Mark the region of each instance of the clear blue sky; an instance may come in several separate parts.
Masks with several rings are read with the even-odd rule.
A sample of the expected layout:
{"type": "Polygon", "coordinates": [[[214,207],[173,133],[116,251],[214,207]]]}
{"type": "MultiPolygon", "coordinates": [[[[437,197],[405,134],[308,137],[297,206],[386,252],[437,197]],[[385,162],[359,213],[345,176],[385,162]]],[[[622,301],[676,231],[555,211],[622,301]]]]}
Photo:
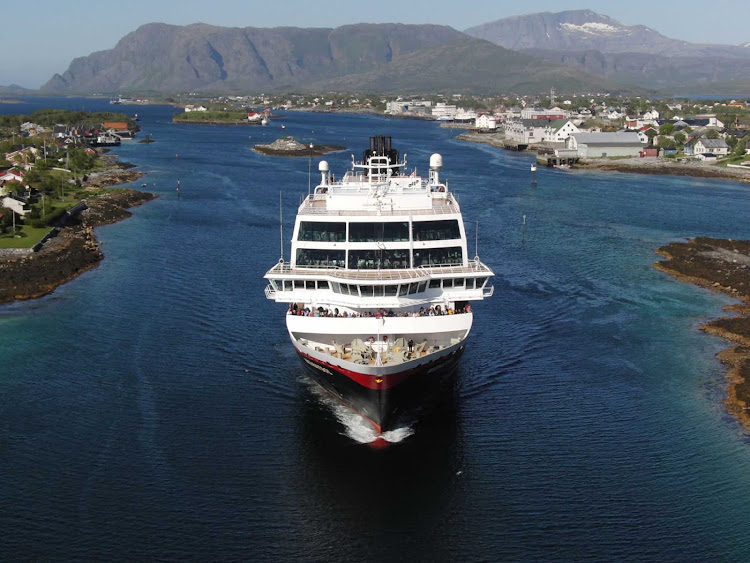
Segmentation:
{"type": "Polygon", "coordinates": [[[114,47],[118,40],[144,23],[161,22],[179,25],[201,22],[222,26],[245,27],[331,27],[362,22],[377,23],[391,22],[416,24],[421,23],[447,25],[459,30],[510,16],[546,11],[553,12],[577,9],[589,9],[611,17],[626,25],[646,25],[669,37],[693,42],[736,44],[750,42],[749,10],[747,0],[683,0],[674,3],[649,0],[605,0],[582,2],[562,0],[537,0],[533,2],[512,2],[504,0],[474,0],[465,4],[451,0],[412,1],[394,0],[377,0],[367,3],[354,0],[284,0],[276,2],[261,2],[250,0],[123,0],[107,1],[61,0],[35,0],[31,2],[4,2],[0,14],[3,24],[0,34],[0,85],[18,84],[28,88],[37,88],[56,73],[63,73],[74,58],[114,47]]]}

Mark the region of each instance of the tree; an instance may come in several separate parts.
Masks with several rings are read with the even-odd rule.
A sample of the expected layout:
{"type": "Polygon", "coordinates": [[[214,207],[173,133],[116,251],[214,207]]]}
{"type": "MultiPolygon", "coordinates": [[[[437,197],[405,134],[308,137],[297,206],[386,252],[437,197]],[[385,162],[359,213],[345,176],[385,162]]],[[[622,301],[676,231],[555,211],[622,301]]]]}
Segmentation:
{"type": "Polygon", "coordinates": [[[0,210],[0,232],[3,233],[8,232],[8,229],[12,226],[13,222],[13,218],[12,214],[14,213],[11,209],[3,207],[0,210]]]}
{"type": "Polygon", "coordinates": [[[733,156],[740,156],[744,155],[747,148],[748,142],[748,135],[743,139],[738,141],[735,146],[732,152],[733,156]]]}
{"type": "Polygon", "coordinates": [[[678,132],[674,134],[674,141],[679,145],[683,147],[687,139],[687,136],[682,132],[678,132]]]}
{"type": "Polygon", "coordinates": [[[659,130],[659,134],[662,135],[671,135],[674,131],[674,124],[670,123],[665,123],[660,126],[659,130]]]}
{"type": "Polygon", "coordinates": [[[648,146],[653,146],[653,141],[654,137],[658,134],[656,130],[652,129],[648,129],[645,133],[649,140],[648,146]]]}
{"type": "Polygon", "coordinates": [[[717,139],[719,138],[719,134],[718,132],[714,130],[710,130],[706,135],[706,138],[711,139],[717,139]]]}
{"type": "Polygon", "coordinates": [[[20,196],[24,194],[26,190],[24,185],[18,182],[14,181],[10,181],[5,184],[5,188],[9,194],[14,194],[20,196]]]}

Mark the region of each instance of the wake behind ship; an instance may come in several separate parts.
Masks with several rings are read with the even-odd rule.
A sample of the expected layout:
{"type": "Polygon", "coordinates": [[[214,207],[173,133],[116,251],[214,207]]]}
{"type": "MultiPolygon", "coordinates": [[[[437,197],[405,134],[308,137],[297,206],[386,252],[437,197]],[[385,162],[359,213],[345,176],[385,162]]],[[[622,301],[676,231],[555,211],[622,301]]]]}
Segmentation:
{"type": "Polygon", "coordinates": [[[470,302],[490,297],[494,289],[488,282],[494,273],[476,256],[469,261],[465,229],[458,203],[441,178],[442,156],[433,153],[427,179],[406,170],[406,156],[401,160],[389,137],[373,136],[361,162],[352,161],[352,167],[339,181],[334,179],[325,160],[319,163],[321,182],[298,208],[291,246],[291,262],[282,260],[267,272],[266,298],[288,304],[286,323],[294,347],[316,381],[345,404],[371,421],[379,432],[389,429],[398,411],[416,400],[456,367],[472,325],[473,313],[470,302]]]}

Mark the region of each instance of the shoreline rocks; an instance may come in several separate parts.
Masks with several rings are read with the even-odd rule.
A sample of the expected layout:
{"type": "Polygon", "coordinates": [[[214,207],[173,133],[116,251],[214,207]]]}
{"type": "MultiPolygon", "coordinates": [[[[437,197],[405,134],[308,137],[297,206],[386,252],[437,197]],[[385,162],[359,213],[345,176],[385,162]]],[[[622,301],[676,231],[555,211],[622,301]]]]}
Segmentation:
{"type": "Polygon", "coordinates": [[[720,361],[729,368],[727,374],[727,396],[724,403],[728,411],[737,418],[746,429],[750,431],[750,241],[737,241],[699,237],[685,242],[676,242],[659,248],[656,252],[667,259],[654,264],[655,268],[668,274],[681,281],[724,293],[740,300],[740,304],[728,306],[723,309],[738,314],[730,317],[722,317],[708,322],[699,327],[704,332],[721,337],[735,344],[735,347],[724,350],[717,355],[720,361]]]}
{"type": "Polygon", "coordinates": [[[51,293],[59,286],[98,266],[104,256],[99,247],[99,243],[94,234],[94,227],[113,223],[133,215],[126,209],[139,205],[155,198],[153,194],[126,188],[117,188],[94,196],[86,200],[88,208],[82,212],[67,226],[61,229],[58,235],[48,240],[38,252],[25,255],[0,259],[0,303],[37,298],[51,293]]]}

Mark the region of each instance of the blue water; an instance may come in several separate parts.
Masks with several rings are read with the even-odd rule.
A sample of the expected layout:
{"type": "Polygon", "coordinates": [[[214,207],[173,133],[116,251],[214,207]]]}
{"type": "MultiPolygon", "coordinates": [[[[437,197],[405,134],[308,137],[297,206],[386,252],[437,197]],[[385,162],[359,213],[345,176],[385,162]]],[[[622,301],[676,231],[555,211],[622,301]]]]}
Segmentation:
{"type": "MultiPolygon", "coordinates": [[[[698,324],[720,314],[728,299],[675,281],[651,268],[657,246],[692,235],[750,239],[750,186],[715,180],[538,170],[539,187],[530,187],[530,156],[454,140],[455,133],[431,123],[362,116],[289,113],[265,128],[172,125],[170,107],[117,106],[118,111],[137,112],[155,144],[127,143],[115,151],[138,167],[158,199],[134,210],[132,219],[96,229],[105,257],[100,266],[40,300],[0,306],[0,558],[313,560],[318,561],[586,559],[743,560],[750,549],[750,439],[723,408],[724,370],[714,356],[726,344],[697,330],[698,324]],[[300,197],[307,193],[309,159],[266,158],[249,150],[252,144],[280,137],[281,122],[298,140],[346,145],[349,150],[326,157],[339,176],[374,134],[390,134],[410,165],[425,173],[430,153],[441,152],[450,187],[459,194],[470,238],[479,220],[479,254],[495,271],[495,297],[475,306],[475,325],[454,389],[386,449],[372,449],[354,417],[329,404],[308,381],[286,337],[283,308],[265,300],[263,275],[279,256],[278,201],[282,192],[287,235],[300,197]]],[[[35,100],[36,107],[110,110],[105,100],[35,100]]],[[[33,104],[0,106],[3,113],[31,113],[33,104]]]]}

